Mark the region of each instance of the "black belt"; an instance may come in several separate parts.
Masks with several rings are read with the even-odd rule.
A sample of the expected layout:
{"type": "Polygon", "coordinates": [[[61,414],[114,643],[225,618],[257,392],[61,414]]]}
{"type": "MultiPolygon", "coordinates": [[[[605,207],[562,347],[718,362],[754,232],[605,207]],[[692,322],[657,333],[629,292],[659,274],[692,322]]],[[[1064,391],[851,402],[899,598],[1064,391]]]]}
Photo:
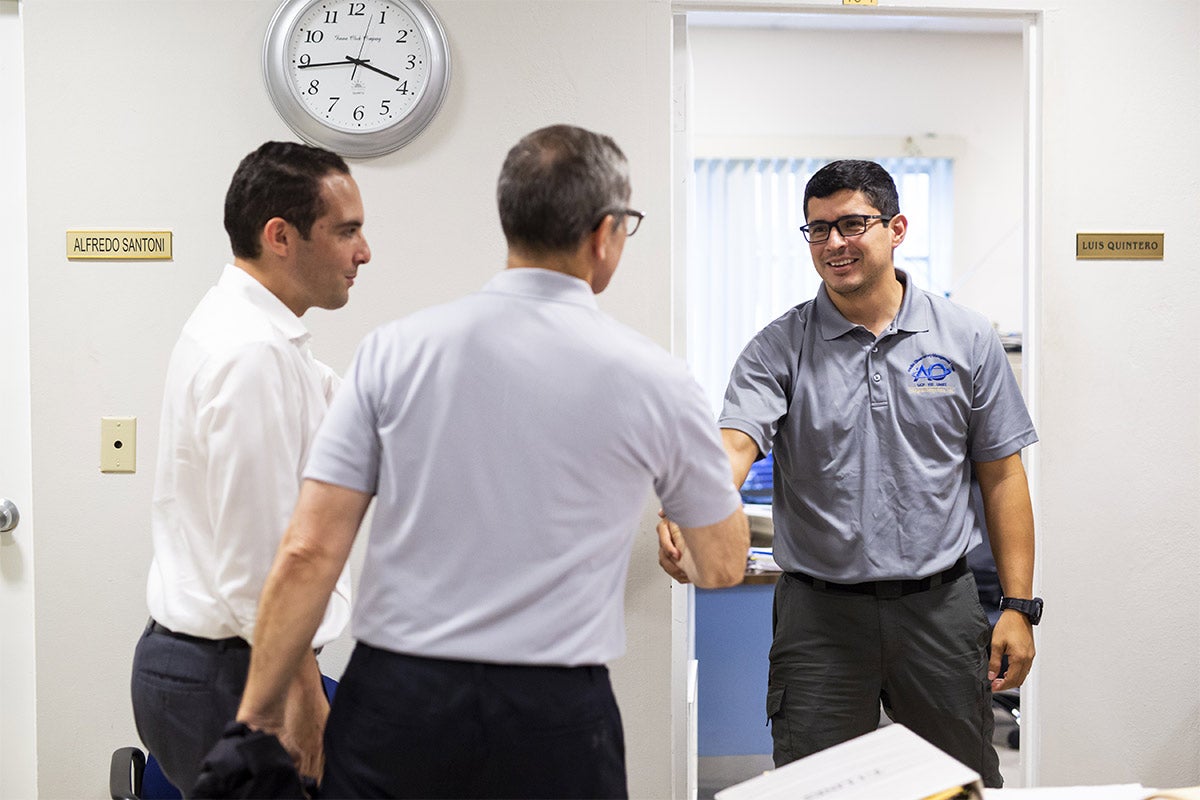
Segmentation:
{"type": "Polygon", "coordinates": [[[213,639],[191,635],[174,631],[151,618],[148,623],[147,630],[166,635],[181,640],[196,643],[217,645],[227,648],[249,648],[250,644],[245,640],[239,637],[229,637],[221,639],[213,639]]]}
{"type": "Polygon", "coordinates": [[[920,579],[888,580],[843,584],[822,580],[801,572],[787,572],[786,574],[820,591],[835,593],[845,593],[871,595],[881,598],[893,598],[923,592],[950,582],[966,574],[968,570],[966,558],[962,557],[955,564],[945,571],[920,579]]]}

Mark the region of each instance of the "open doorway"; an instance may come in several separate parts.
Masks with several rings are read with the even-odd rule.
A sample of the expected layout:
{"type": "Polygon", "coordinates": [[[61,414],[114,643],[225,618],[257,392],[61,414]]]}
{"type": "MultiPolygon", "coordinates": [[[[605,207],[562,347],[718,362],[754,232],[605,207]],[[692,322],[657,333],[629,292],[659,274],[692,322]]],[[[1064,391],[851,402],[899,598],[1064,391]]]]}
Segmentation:
{"type": "MultiPolygon", "coordinates": [[[[708,187],[698,170],[731,168],[751,183],[804,183],[806,159],[818,164],[837,158],[948,160],[951,174],[939,191],[950,192],[950,214],[927,214],[922,242],[936,269],[916,281],[986,315],[1012,348],[1010,358],[1033,408],[1030,362],[1036,340],[1032,271],[1036,144],[1036,20],[1020,15],[984,17],[948,10],[937,16],[898,13],[762,12],[706,10],[677,15],[675,29],[676,170],[687,179],[677,181],[677,297],[676,338],[717,410],[732,361],[755,332],[790,307],[812,297],[816,278],[796,221],[789,235],[776,231],[763,219],[776,215],[780,230],[789,229],[788,211],[749,212],[754,247],[709,235],[713,222],[698,193],[726,194],[728,186],[708,187]],[[710,263],[760,258],[753,276],[709,270],[710,263]]],[[[723,593],[700,593],[678,586],[676,609],[687,609],[675,641],[692,657],[700,657],[688,695],[697,699],[689,733],[688,797],[710,797],[714,790],[770,768],[770,739],[764,708],[772,589],[768,582],[723,593]]],[[[1014,750],[1000,755],[1007,786],[1031,785],[1032,761],[1014,750]]],[[[997,710],[998,744],[1005,748],[1011,717],[997,710]]],[[[736,204],[771,202],[763,191],[736,204]]]]}

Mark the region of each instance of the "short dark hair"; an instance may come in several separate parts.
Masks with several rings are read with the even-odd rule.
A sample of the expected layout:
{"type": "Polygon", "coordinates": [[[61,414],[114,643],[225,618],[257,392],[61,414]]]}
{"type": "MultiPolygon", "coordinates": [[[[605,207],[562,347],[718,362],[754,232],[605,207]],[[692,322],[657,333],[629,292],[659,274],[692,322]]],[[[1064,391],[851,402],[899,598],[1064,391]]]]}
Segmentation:
{"type": "Polygon", "coordinates": [[[824,198],[843,190],[861,192],[874,207],[885,217],[892,217],[900,213],[897,190],[894,181],[888,172],[876,162],[861,160],[838,160],[823,166],[810,179],[805,187],[804,200],[804,211],[807,219],[808,202],[811,197],[824,198]]]}
{"type": "Polygon", "coordinates": [[[509,245],[532,253],[559,252],[572,249],[609,213],[620,211],[628,203],[630,191],[627,161],[621,150],[610,137],[569,125],[554,125],[534,131],[523,138],[508,153],[499,176],[497,196],[501,225],[509,245]]]}
{"type": "Polygon", "coordinates": [[[308,238],[313,224],[326,210],[321,195],[321,180],[331,173],[349,174],[349,167],[339,155],[325,149],[289,142],[266,142],[244,158],[235,172],[225,198],[224,223],[235,256],[253,259],[261,255],[260,234],[267,221],[275,217],[283,218],[296,227],[304,238],[308,238]]]}

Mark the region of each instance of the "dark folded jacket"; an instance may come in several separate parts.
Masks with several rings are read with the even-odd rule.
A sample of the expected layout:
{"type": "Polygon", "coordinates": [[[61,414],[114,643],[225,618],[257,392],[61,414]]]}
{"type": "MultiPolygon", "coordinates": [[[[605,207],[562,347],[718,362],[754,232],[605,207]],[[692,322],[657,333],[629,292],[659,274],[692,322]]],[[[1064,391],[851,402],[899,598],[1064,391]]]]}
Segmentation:
{"type": "Polygon", "coordinates": [[[199,777],[189,797],[215,800],[219,798],[288,798],[294,800],[306,800],[317,796],[317,785],[311,778],[301,777],[291,757],[274,735],[250,729],[244,723],[232,722],[225,729],[221,737],[204,760],[199,777]]]}

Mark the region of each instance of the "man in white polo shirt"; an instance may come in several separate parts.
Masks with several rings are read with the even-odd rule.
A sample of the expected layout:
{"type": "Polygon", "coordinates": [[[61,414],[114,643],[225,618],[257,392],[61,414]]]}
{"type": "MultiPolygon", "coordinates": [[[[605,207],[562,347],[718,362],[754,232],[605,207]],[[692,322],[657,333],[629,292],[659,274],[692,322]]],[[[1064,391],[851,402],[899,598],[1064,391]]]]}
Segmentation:
{"type": "MultiPolygon", "coordinates": [[[[146,592],[151,618],[136,647],[132,673],[132,701],[138,733],[171,781],[185,793],[195,784],[202,760],[237,710],[248,667],[259,594],[297,497],[303,464],[338,380],[334,372],[313,357],[301,316],[311,307],[334,309],[346,305],[357,269],[369,260],[360,194],[345,162],[333,152],[288,142],[267,142],[245,157],[233,176],[225,200],[225,223],[234,257],[188,319],[172,352],[165,385],[151,526],[154,550],[146,592]]],[[[311,650],[294,683],[290,724],[320,724],[329,711],[311,650]]],[[[349,617],[349,578],[344,575],[309,646],[320,646],[340,635],[349,617]]],[[[320,775],[318,762],[301,764],[305,774],[320,775]]]]}
{"type": "MultiPolygon", "coordinates": [[[[268,732],[282,731],[283,696],[372,497],[378,498],[353,623],[357,647],[341,683],[325,735],[326,773],[322,793],[337,797],[624,797],[626,793],[622,726],[604,665],[624,651],[623,593],[632,539],[653,487],[666,511],[683,526],[683,567],[699,586],[738,584],[744,571],[749,532],[714,423],[699,387],[681,362],[598,310],[594,295],[604,290],[643,214],[630,208],[626,159],[611,138],[566,125],[534,131],[509,151],[497,187],[500,217],[509,246],[507,266],[479,292],[384,326],[365,339],[314,445],[295,514],[264,592],[250,674],[239,719],[268,732]]],[[[284,741],[301,754],[321,743],[284,741]]]]}

